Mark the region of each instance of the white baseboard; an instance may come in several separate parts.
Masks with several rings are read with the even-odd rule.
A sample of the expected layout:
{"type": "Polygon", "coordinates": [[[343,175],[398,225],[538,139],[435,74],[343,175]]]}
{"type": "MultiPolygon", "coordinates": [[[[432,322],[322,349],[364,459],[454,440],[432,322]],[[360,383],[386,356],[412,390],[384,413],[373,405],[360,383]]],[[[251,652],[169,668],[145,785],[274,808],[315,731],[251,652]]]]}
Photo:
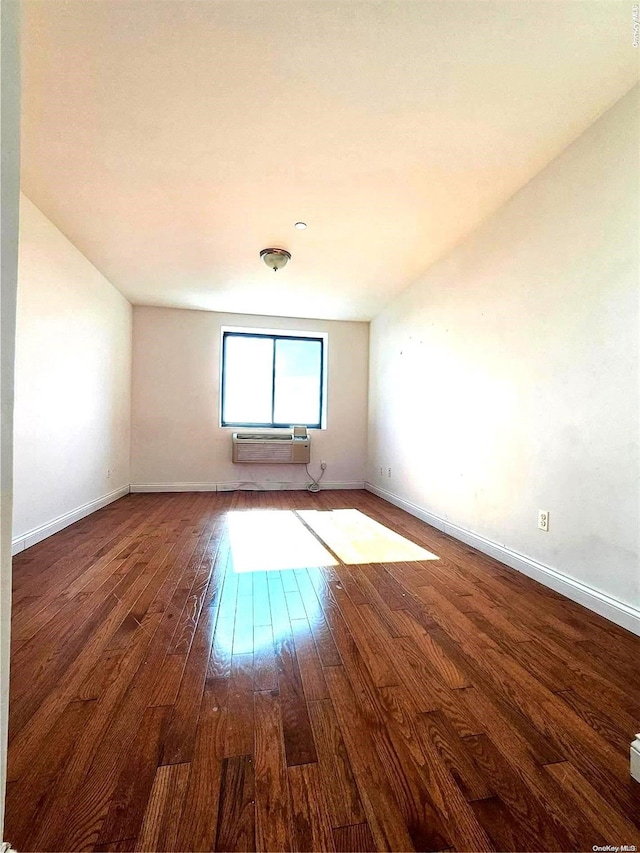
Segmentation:
{"type": "MultiPolygon", "coordinates": [[[[232,481],[230,482],[221,482],[217,484],[217,491],[252,490],[260,491],[281,490],[306,490],[308,483],[292,482],[260,481],[232,481]]],[[[322,490],[364,489],[364,481],[348,482],[340,482],[322,481],[320,484],[322,490]]]]}
{"type": "Polygon", "coordinates": [[[429,512],[421,507],[367,481],[364,487],[369,491],[440,530],[547,586],[637,635],[640,635],[640,610],[566,575],[559,571],[463,528],[429,512]]]}
{"type": "MultiPolygon", "coordinates": [[[[260,491],[299,490],[306,490],[307,483],[280,481],[224,481],[212,483],[174,483],[131,484],[130,489],[131,493],[189,492],[200,491],[212,492],[221,491],[250,490],[260,491]]],[[[366,486],[363,481],[349,482],[327,482],[321,481],[321,489],[362,489],[366,486]]]]}
{"type": "Polygon", "coordinates": [[[130,490],[128,484],[93,501],[87,503],[58,517],[47,523],[17,536],[12,539],[12,556],[52,535],[79,520],[128,494],[130,490]]]}
{"type": "Polygon", "coordinates": [[[217,491],[217,483],[191,483],[173,482],[175,483],[130,484],[130,493],[151,493],[174,492],[213,492],[217,491]]]}

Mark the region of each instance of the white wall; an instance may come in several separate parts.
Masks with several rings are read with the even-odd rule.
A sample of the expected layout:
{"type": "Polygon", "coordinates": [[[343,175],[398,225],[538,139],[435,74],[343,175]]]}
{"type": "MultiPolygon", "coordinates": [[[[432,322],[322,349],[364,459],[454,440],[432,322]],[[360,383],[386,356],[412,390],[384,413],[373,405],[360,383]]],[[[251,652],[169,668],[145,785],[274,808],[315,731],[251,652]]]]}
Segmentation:
{"type": "Polygon", "coordinates": [[[21,199],[16,362],[15,419],[14,547],[27,546],[103,503],[129,486],[131,365],[131,305],[24,195],[21,199]]]}
{"type": "Polygon", "coordinates": [[[219,427],[220,348],[222,326],[318,331],[328,332],[328,391],[327,430],[312,431],[311,471],[319,474],[319,462],[325,459],[328,465],[322,485],[363,485],[366,462],[368,335],[368,323],[307,320],[145,307],[134,307],[132,444],[132,489],[153,486],[219,488],[239,486],[266,488],[301,486],[308,481],[302,465],[241,465],[230,462],[232,429],[219,427]]]}
{"type": "Polygon", "coordinates": [[[0,95],[2,114],[0,125],[0,146],[2,153],[0,164],[0,400],[1,419],[0,424],[0,847],[3,839],[6,780],[9,686],[11,599],[11,534],[13,475],[13,411],[15,334],[19,209],[20,118],[19,3],[6,0],[0,4],[0,95]]]}
{"type": "Polygon", "coordinates": [[[371,325],[369,482],[393,496],[526,557],[582,584],[634,608],[640,607],[638,417],[639,264],[638,249],[638,91],[636,87],[525,187],[486,224],[378,315],[371,325]],[[537,530],[537,509],[550,511],[550,532],[537,530]]]}

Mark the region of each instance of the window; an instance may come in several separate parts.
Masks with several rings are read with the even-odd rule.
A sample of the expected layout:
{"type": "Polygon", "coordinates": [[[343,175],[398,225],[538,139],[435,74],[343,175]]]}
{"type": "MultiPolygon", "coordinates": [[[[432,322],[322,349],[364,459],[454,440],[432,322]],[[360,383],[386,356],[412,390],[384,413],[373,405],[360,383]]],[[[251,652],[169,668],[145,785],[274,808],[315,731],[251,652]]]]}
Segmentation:
{"type": "Polygon", "coordinates": [[[323,405],[324,337],[314,337],[246,332],[223,331],[221,426],[281,427],[304,425],[311,428],[321,428],[323,417],[323,405]]]}

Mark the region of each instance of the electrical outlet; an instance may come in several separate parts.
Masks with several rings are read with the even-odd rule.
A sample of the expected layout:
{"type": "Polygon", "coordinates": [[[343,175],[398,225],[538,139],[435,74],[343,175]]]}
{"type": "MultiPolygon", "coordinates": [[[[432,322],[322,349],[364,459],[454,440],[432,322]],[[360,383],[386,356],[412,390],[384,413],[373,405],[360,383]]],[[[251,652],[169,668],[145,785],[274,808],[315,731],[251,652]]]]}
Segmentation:
{"type": "Polygon", "coordinates": [[[383,468],[384,467],[380,466],[379,471],[380,476],[383,476],[383,468]]]}
{"type": "Polygon", "coordinates": [[[321,470],[325,470],[327,466],[327,465],[326,461],[322,461],[321,460],[320,465],[321,470]]]}
{"type": "Polygon", "coordinates": [[[107,479],[110,479],[111,475],[111,469],[108,469],[107,472],[106,477],[107,475],[107,479]]]}
{"type": "Polygon", "coordinates": [[[549,528],[549,512],[545,510],[538,510],[538,528],[543,531],[548,532],[549,528]]]}
{"type": "Polygon", "coordinates": [[[390,479],[391,475],[391,470],[390,466],[387,470],[387,475],[390,479]]]}

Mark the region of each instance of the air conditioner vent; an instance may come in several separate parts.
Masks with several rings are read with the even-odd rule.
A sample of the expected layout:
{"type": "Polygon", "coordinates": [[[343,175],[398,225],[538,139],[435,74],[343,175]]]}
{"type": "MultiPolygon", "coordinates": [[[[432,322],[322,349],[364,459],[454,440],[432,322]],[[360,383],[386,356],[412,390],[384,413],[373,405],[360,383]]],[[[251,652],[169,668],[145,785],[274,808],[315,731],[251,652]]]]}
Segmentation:
{"type": "Polygon", "coordinates": [[[235,433],[234,435],[238,440],[245,441],[291,441],[293,437],[293,433],[276,433],[272,434],[262,433],[235,433]]]}
{"type": "Polygon", "coordinates": [[[292,434],[284,434],[232,433],[232,462],[237,463],[259,463],[304,464],[310,462],[310,438],[294,438],[292,434]]]}

